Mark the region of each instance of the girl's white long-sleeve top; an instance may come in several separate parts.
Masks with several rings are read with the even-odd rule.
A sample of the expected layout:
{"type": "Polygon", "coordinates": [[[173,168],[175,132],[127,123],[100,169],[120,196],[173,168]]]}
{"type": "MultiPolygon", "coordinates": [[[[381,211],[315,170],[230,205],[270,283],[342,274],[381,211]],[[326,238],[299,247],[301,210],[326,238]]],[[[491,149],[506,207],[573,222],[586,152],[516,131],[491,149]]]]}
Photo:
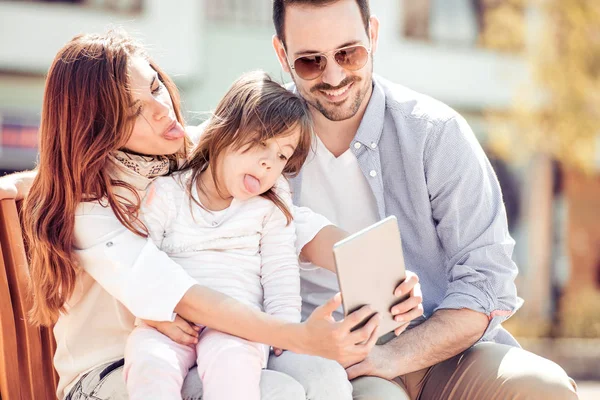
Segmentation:
{"type": "MultiPolygon", "coordinates": [[[[83,374],[105,363],[123,358],[126,341],[134,326],[135,318],[159,321],[172,320],[175,307],[191,287],[198,283],[183,268],[155,245],[152,239],[140,237],[125,228],[119,221],[110,207],[100,202],[86,202],[80,204],[75,215],[75,256],[80,267],[74,292],[67,303],[67,313],[61,315],[54,328],[54,333],[57,345],[54,361],[55,368],[59,376],[57,395],[61,400],[83,374]]],[[[306,208],[293,207],[293,212],[296,229],[296,253],[325,226],[331,224],[328,220],[306,208]]],[[[128,183],[138,190],[142,198],[152,181],[123,168],[115,167],[112,176],[128,183]]]]}
{"type": "MultiPolygon", "coordinates": [[[[301,297],[298,259],[295,246],[296,232],[294,221],[288,222],[286,216],[272,201],[259,196],[243,201],[234,199],[229,207],[222,211],[210,212],[191,200],[187,192],[190,176],[190,172],[166,177],[158,178],[150,187],[142,208],[142,215],[154,243],[201,285],[217,290],[253,307],[292,322],[300,322],[301,297]]],[[[287,181],[281,178],[274,189],[288,209],[292,209],[291,193],[287,181]]],[[[190,192],[194,199],[199,199],[196,184],[190,192]]]]}

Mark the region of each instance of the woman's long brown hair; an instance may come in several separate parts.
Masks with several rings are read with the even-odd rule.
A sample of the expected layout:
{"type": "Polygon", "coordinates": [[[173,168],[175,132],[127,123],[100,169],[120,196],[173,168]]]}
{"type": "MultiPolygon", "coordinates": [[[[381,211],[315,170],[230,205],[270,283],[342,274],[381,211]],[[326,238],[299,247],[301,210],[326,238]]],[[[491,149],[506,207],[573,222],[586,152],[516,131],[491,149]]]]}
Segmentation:
{"type": "Polygon", "coordinates": [[[73,253],[75,216],[78,204],[84,201],[101,201],[111,207],[119,221],[132,232],[142,236],[146,235],[145,227],[138,221],[139,197],[134,188],[124,182],[111,180],[107,167],[109,152],[125,147],[136,121],[131,109],[132,99],[129,88],[129,60],[136,55],[146,58],[166,87],[171,97],[177,119],[183,124],[179,104],[179,96],[174,84],[146,55],[143,48],[122,32],[111,31],[102,35],[80,35],[75,37],[59,51],[50,68],[47,76],[41,115],[38,172],[23,208],[24,231],[29,251],[30,285],[33,303],[29,319],[36,324],[49,325],[55,323],[61,312],[66,312],[66,303],[74,290],[78,269],[73,253]],[[132,202],[116,193],[115,187],[128,188],[137,202],[132,202]]]}
{"type": "MultiPolygon", "coordinates": [[[[191,199],[201,206],[198,201],[191,196],[193,185],[197,184],[200,173],[210,166],[216,188],[220,192],[216,171],[218,170],[216,165],[219,155],[229,148],[236,151],[245,147],[257,145],[273,137],[289,135],[296,128],[300,128],[300,139],[295,151],[288,161],[283,171],[285,177],[292,177],[298,174],[310,150],[313,131],[313,126],[307,103],[299,96],[289,91],[278,83],[272,80],[269,75],[261,71],[247,73],[235,81],[219,103],[213,115],[207,123],[199,142],[183,170],[192,170],[187,189],[191,199]]],[[[292,213],[272,188],[261,195],[274,203],[285,215],[289,223],[292,219],[292,213]]]]}

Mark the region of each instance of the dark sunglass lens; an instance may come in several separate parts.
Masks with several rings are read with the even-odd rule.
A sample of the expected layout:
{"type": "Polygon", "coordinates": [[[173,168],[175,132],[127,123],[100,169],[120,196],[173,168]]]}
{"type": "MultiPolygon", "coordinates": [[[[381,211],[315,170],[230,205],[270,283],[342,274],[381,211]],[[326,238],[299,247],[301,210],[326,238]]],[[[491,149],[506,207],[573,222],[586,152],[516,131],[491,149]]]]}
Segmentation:
{"type": "Polygon", "coordinates": [[[294,64],[295,70],[299,77],[306,80],[310,80],[315,79],[320,76],[323,71],[326,67],[327,61],[326,57],[318,55],[313,56],[300,57],[296,60],[294,64]]]}
{"type": "Polygon", "coordinates": [[[368,57],[368,52],[366,48],[362,46],[356,46],[342,49],[335,53],[335,59],[338,64],[344,68],[348,69],[353,71],[362,68],[366,64],[368,57]]]}

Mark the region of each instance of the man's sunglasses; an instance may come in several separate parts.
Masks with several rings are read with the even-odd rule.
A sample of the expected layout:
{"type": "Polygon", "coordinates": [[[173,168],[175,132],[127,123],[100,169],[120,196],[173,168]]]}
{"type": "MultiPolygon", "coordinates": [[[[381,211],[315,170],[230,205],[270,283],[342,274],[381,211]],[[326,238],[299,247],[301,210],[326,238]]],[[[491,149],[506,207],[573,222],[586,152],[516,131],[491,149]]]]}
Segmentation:
{"type": "Polygon", "coordinates": [[[367,62],[371,49],[361,45],[353,45],[323,53],[316,53],[303,56],[296,58],[290,66],[302,80],[314,80],[321,76],[327,65],[328,55],[332,54],[335,61],[343,68],[351,71],[355,71],[364,67],[367,62]]]}

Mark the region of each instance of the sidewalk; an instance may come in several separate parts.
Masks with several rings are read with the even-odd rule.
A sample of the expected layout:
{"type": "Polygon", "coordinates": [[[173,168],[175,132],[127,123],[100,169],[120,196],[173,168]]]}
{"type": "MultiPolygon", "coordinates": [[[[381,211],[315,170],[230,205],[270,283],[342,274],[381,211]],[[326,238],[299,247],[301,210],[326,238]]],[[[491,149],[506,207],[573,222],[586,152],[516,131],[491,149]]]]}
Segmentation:
{"type": "MultiPolygon", "coordinates": [[[[600,339],[576,339],[518,338],[519,342],[523,348],[557,363],[574,379],[578,382],[600,382],[600,339]]],[[[594,398],[600,400],[600,395],[594,398]]]]}
{"type": "Polygon", "coordinates": [[[600,382],[584,381],[580,381],[582,382],[577,382],[578,388],[579,400],[595,400],[600,399],[600,382]]]}

